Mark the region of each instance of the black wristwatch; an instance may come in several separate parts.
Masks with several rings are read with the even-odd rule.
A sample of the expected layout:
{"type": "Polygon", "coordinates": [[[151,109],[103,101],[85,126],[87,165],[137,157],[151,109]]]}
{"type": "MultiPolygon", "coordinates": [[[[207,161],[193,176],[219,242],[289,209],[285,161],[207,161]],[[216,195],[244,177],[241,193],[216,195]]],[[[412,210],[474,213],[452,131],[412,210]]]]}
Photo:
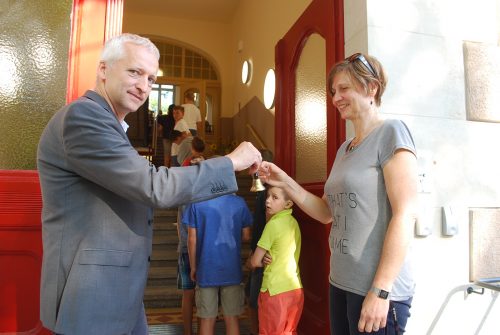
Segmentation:
{"type": "Polygon", "coordinates": [[[387,300],[389,296],[390,292],[386,291],[382,289],[380,289],[376,287],[373,287],[369,290],[372,291],[378,297],[382,299],[387,300]]]}

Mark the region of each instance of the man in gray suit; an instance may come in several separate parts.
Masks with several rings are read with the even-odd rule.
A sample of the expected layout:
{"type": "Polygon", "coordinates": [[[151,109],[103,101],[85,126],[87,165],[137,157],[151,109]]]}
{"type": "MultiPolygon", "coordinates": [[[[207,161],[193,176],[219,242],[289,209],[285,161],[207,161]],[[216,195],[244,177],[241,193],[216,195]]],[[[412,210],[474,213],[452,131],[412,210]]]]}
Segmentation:
{"type": "Polygon", "coordinates": [[[43,200],[42,223],[43,248],[44,252],[41,283],[41,318],[44,326],[58,334],[73,335],[85,334],[102,335],[147,334],[147,324],[142,300],[146,283],[152,246],[152,207],[167,208],[195,201],[199,201],[234,192],[237,188],[234,172],[249,168],[253,173],[261,162],[261,155],[249,142],[244,142],[234,151],[225,157],[208,160],[196,166],[170,169],[154,167],[132,147],[125,133],[127,127],[124,118],[128,113],[136,111],[146,100],[156,79],[159,56],[157,48],[147,39],[132,34],[123,34],[108,41],[103,49],[97,71],[96,88],[63,108],[53,116],[43,133],[38,146],[38,164],[43,200]]]}

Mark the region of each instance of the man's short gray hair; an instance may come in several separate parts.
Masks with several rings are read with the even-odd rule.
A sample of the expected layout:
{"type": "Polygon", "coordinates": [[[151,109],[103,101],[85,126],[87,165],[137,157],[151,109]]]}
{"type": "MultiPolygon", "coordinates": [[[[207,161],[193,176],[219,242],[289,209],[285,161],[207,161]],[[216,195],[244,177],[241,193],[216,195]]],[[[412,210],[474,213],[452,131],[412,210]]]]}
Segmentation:
{"type": "Polygon", "coordinates": [[[147,38],[135,34],[126,33],[119,35],[112,38],[107,41],[106,42],[100,56],[100,62],[111,63],[122,58],[124,54],[124,46],[126,43],[130,43],[147,48],[159,61],[160,55],[158,48],[147,38]]]}

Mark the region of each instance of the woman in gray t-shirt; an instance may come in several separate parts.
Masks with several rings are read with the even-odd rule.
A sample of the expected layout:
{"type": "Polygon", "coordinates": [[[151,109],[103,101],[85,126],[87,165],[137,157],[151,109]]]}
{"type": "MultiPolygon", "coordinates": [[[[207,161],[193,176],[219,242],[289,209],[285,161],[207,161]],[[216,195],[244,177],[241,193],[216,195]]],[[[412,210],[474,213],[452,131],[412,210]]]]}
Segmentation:
{"type": "Polygon", "coordinates": [[[331,172],[325,184],[324,195],[320,198],[308,192],[273,163],[263,162],[259,172],[263,181],[283,188],[300,208],[313,218],[325,224],[332,223],[329,240],[331,254],[329,279],[330,285],[330,324],[332,334],[357,334],[362,331],[374,334],[398,334],[404,332],[415,287],[411,269],[410,244],[416,215],[417,177],[416,151],[413,139],[407,126],[400,120],[385,120],[378,114],[387,81],[385,72],[376,58],[357,53],[336,64],[329,73],[328,83],[333,103],[343,119],[351,121],[356,135],[344,142],[338,150],[331,172]]]}

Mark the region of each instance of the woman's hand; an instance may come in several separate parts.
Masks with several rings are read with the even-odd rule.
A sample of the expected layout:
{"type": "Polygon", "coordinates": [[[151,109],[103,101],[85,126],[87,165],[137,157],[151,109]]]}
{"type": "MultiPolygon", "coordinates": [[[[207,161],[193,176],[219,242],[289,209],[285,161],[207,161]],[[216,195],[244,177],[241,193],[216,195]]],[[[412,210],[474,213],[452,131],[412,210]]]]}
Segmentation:
{"type": "Polygon", "coordinates": [[[358,324],[358,331],[363,332],[375,332],[382,328],[386,327],[388,313],[389,309],[390,301],[382,299],[376,296],[373,292],[369,292],[365,298],[363,302],[360,317],[358,324]]]}
{"type": "Polygon", "coordinates": [[[286,173],[277,166],[271,162],[263,161],[258,170],[259,177],[261,181],[268,184],[272,186],[276,186],[281,188],[285,188],[286,181],[290,178],[286,173]]]}

